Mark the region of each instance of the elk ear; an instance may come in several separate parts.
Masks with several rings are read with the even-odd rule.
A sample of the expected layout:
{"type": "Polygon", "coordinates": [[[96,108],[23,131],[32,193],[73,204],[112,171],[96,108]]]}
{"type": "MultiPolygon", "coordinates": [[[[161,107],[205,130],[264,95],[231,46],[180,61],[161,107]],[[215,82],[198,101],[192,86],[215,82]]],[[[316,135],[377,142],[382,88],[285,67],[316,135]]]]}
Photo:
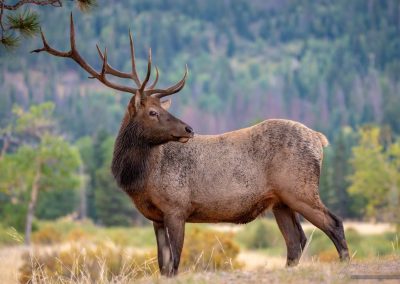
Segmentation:
{"type": "Polygon", "coordinates": [[[164,110],[168,110],[170,108],[171,104],[171,99],[169,99],[161,102],[161,106],[164,110]]]}
{"type": "Polygon", "coordinates": [[[136,112],[137,112],[140,107],[141,103],[141,97],[139,92],[135,92],[137,93],[131,98],[129,103],[128,108],[130,115],[132,115],[136,112]]]}

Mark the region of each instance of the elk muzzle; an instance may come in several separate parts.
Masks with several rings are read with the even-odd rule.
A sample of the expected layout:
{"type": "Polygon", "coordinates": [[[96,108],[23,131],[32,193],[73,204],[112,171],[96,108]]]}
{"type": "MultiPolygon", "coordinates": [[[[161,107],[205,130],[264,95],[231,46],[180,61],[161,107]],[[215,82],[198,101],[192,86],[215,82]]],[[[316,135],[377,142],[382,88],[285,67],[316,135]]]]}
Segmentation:
{"type": "Polygon", "coordinates": [[[182,126],[180,126],[178,131],[174,134],[172,135],[176,141],[183,143],[185,143],[189,141],[189,139],[193,138],[194,134],[193,128],[190,126],[182,122],[181,121],[182,126]]]}

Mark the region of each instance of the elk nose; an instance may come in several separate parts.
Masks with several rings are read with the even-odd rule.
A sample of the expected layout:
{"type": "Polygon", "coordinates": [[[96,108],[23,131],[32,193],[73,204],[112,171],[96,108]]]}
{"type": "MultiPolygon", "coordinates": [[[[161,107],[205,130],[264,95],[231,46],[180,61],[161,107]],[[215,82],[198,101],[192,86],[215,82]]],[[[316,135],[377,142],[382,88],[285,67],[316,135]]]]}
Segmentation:
{"type": "Polygon", "coordinates": [[[186,126],[185,129],[187,133],[192,134],[194,133],[193,129],[189,126],[186,126]]]}

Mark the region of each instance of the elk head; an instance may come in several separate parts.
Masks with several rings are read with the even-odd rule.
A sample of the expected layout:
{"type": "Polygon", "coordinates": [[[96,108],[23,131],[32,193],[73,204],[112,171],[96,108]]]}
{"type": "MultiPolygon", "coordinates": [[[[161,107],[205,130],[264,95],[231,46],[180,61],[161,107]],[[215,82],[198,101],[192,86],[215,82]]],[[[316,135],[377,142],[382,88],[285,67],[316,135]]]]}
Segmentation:
{"type": "Polygon", "coordinates": [[[32,51],[38,53],[44,51],[52,55],[59,57],[71,58],[82,68],[90,74],[90,79],[96,79],[105,85],[116,90],[132,94],[120,131],[125,130],[129,130],[136,131],[136,137],[140,142],[153,145],[162,144],[171,141],[187,142],[194,134],[193,129],[188,125],[175,117],[167,111],[171,100],[161,101],[161,98],[177,93],[184,87],[187,74],[187,66],[183,77],[179,82],[172,86],[165,89],[159,89],[155,88],[158,81],[159,74],[156,66],[156,77],[153,83],[147,87],[150,78],[152,66],[151,49],[149,51],[147,71],[145,79],[141,82],[136,70],[133,40],[129,31],[131,60],[132,71],[128,73],[119,71],[111,66],[107,60],[107,49],[102,52],[97,44],[96,46],[99,56],[102,61],[102,67],[100,72],[97,71],[85,61],[76,48],[75,39],[74,21],[71,12],[70,21],[70,51],[66,52],[59,51],[49,46],[42,31],[41,32],[43,47],[32,51]],[[119,78],[133,80],[137,88],[118,84],[108,80],[107,75],[112,75],[119,78]]]}

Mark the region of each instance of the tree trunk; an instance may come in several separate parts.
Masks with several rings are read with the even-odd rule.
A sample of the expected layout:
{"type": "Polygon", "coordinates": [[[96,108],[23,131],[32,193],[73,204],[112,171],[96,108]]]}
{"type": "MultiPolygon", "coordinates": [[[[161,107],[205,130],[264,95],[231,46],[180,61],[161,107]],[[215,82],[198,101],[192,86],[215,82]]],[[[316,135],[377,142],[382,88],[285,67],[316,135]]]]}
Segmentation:
{"type": "Polygon", "coordinates": [[[6,153],[8,149],[10,143],[8,142],[10,142],[6,134],[3,141],[3,145],[2,148],[0,152],[0,160],[2,160],[2,159],[6,153]]]}
{"type": "Polygon", "coordinates": [[[85,174],[85,171],[83,165],[81,165],[79,171],[81,182],[80,191],[80,195],[79,210],[78,219],[83,220],[87,218],[87,196],[86,189],[87,181],[86,183],[87,178],[85,174]]]}
{"type": "Polygon", "coordinates": [[[39,184],[41,176],[41,167],[42,166],[38,165],[32,186],[31,194],[31,198],[29,203],[28,210],[26,218],[25,235],[25,244],[30,246],[31,240],[32,226],[37,200],[38,195],[39,191],[39,184]]]}

